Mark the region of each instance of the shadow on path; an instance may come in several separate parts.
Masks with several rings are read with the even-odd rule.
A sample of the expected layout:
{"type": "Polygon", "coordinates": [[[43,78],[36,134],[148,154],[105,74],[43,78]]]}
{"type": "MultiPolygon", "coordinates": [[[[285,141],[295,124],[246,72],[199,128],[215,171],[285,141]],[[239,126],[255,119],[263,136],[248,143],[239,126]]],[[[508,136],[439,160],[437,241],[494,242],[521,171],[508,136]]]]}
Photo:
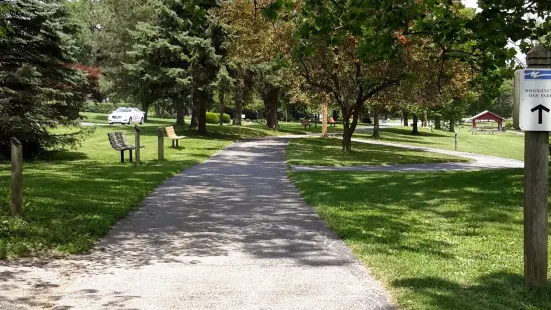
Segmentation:
{"type": "Polygon", "coordinates": [[[108,236],[99,243],[92,254],[82,257],[74,262],[75,269],[55,309],[100,309],[109,308],[144,309],[392,309],[381,287],[357,261],[343,242],[327,229],[313,210],[302,199],[287,177],[284,152],[287,141],[284,137],[234,143],[204,163],[191,168],[164,183],[149,197],[144,200],[141,208],[115,226],[108,236]]]}

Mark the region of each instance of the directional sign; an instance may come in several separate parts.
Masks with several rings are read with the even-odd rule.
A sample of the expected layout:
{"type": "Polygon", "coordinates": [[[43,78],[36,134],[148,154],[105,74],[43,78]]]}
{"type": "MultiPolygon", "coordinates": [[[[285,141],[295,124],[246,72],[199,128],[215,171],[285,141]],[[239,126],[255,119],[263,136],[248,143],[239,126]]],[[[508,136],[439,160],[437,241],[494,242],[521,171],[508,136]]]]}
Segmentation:
{"type": "Polygon", "coordinates": [[[516,104],[518,104],[518,118],[520,130],[528,131],[551,131],[551,69],[527,69],[523,70],[519,70],[517,74],[517,80],[515,84],[516,90],[518,97],[516,104]]]}

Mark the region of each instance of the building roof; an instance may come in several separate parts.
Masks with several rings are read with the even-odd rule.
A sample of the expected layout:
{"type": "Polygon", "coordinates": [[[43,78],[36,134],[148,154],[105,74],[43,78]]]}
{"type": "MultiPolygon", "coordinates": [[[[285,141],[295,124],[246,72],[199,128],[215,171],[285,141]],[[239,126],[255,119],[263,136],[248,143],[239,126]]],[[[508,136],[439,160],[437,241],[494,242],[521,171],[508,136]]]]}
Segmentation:
{"type": "Polygon", "coordinates": [[[500,119],[504,120],[506,119],[494,113],[487,110],[485,111],[480,113],[470,118],[470,120],[484,119],[484,116],[488,115],[488,114],[500,119]]]}

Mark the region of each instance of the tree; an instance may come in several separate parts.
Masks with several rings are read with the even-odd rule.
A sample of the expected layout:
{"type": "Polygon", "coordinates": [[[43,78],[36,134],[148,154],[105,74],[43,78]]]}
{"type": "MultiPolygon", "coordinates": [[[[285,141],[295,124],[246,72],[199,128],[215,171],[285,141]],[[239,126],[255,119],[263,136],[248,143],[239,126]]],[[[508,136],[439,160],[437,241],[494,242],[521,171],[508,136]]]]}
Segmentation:
{"type": "Polygon", "coordinates": [[[217,88],[219,105],[220,120],[220,124],[222,127],[224,120],[224,115],[225,101],[226,95],[233,89],[235,81],[230,75],[227,69],[226,65],[222,65],[218,73],[216,83],[217,88]]]}
{"type": "Polygon", "coordinates": [[[148,104],[157,100],[165,98],[171,99],[178,112],[177,120],[183,123],[183,113],[187,98],[192,98],[194,113],[197,117],[199,133],[206,133],[206,115],[207,105],[212,102],[213,90],[220,66],[224,49],[222,45],[225,38],[224,28],[209,14],[209,10],[216,7],[216,1],[183,2],[174,0],[152,1],[152,8],[156,14],[153,22],[145,23],[138,23],[135,31],[131,32],[132,36],[136,42],[129,53],[132,61],[125,65],[137,88],[147,92],[142,97],[149,100],[148,104]]]}
{"type": "MultiPolygon", "coordinates": [[[[123,64],[132,62],[135,55],[131,53],[133,47],[136,42],[135,32],[139,22],[146,23],[154,23],[156,14],[148,0],[77,0],[69,2],[82,2],[89,14],[86,18],[90,20],[87,24],[95,27],[95,31],[91,32],[91,42],[89,42],[95,58],[95,65],[102,69],[102,91],[109,99],[139,102],[143,111],[147,112],[150,104],[155,100],[151,90],[155,88],[140,87],[143,76],[130,71],[123,64]]],[[[83,37],[88,38],[87,28],[83,37]]]]}
{"type": "Polygon", "coordinates": [[[513,79],[508,79],[503,81],[503,82],[499,89],[499,94],[494,100],[494,104],[490,107],[490,111],[491,111],[503,117],[508,118],[512,117],[513,113],[513,95],[514,91],[513,86],[513,79]]]}
{"type": "Polygon", "coordinates": [[[97,8],[97,2],[93,0],[74,0],[70,1],[66,0],[65,3],[70,14],[70,21],[79,27],[73,35],[76,47],[75,56],[77,62],[89,66],[97,66],[99,50],[95,38],[97,33],[101,28],[100,24],[98,24],[94,12],[97,8]]]}
{"type": "Polygon", "coordinates": [[[294,21],[286,12],[278,19],[271,18],[269,9],[272,5],[283,4],[280,0],[237,0],[224,2],[223,7],[215,12],[229,28],[232,38],[228,46],[228,58],[234,69],[230,72],[236,80],[235,97],[236,111],[233,124],[240,125],[243,103],[248,101],[247,97],[251,97],[256,88],[264,102],[264,110],[266,112],[267,128],[276,129],[277,123],[277,108],[284,86],[281,70],[284,66],[282,61],[290,55],[291,34],[294,27],[294,21]]]}
{"type": "Polygon", "coordinates": [[[100,103],[103,99],[100,89],[99,85],[99,81],[101,74],[101,72],[99,68],[87,66],[79,63],[72,65],[72,68],[80,70],[87,78],[87,83],[82,84],[78,89],[79,92],[87,95],[89,100],[94,100],[100,103]]]}
{"type": "Polygon", "coordinates": [[[83,74],[72,68],[74,47],[70,39],[76,28],[69,20],[69,14],[60,1],[48,1],[28,0],[11,2],[8,11],[3,13],[3,17],[11,29],[4,33],[4,38],[0,40],[0,103],[0,156],[8,157],[10,150],[10,137],[17,137],[24,145],[24,156],[29,157],[37,155],[47,149],[73,145],[78,142],[79,135],[75,134],[60,135],[52,133],[52,129],[62,125],[78,125],[79,110],[86,96],[78,92],[78,88],[86,83],[83,74]]]}

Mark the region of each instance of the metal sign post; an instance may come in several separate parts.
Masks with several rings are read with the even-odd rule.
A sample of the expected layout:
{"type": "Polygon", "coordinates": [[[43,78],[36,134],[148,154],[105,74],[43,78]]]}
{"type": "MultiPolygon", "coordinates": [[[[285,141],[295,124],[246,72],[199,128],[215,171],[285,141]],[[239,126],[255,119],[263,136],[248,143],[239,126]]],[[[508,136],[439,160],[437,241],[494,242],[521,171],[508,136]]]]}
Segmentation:
{"type": "Polygon", "coordinates": [[[551,53],[543,45],[539,45],[527,53],[528,69],[518,71],[515,80],[515,126],[525,131],[525,151],[524,156],[525,160],[524,177],[524,273],[527,282],[532,285],[540,286],[545,284],[547,280],[548,258],[548,186],[549,164],[549,131],[551,131],[551,70],[538,68],[549,68],[551,64],[551,53]]]}

